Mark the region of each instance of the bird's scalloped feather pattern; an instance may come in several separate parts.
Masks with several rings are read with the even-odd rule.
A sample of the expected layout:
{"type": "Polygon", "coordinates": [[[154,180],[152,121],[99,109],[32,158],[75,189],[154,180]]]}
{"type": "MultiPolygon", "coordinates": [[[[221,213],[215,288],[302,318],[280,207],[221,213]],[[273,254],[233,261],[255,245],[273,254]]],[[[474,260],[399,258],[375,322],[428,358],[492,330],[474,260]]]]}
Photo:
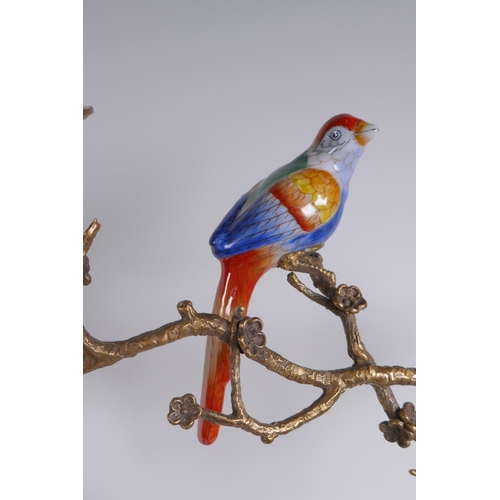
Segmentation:
{"type": "MultiPolygon", "coordinates": [[[[275,183],[270,189],[259,196],[254,202],[247,206],[248,194],[242,197],[229,213],[213,234],[210,242],[214,253],[219,258],[225,258],[265,246],[276,244],[286,247],[288,241],[300,241],[300,236],[305,236],[329,222],[337,212],[341,203],[341,187],[331,174],[323,170],[308,168],[291,173],[275,183]]],[[[330,235],[331,231],[321,232],[330,235]]],[[[304,238],[304,246],[306,241],[311,238],[304,238]]]]}

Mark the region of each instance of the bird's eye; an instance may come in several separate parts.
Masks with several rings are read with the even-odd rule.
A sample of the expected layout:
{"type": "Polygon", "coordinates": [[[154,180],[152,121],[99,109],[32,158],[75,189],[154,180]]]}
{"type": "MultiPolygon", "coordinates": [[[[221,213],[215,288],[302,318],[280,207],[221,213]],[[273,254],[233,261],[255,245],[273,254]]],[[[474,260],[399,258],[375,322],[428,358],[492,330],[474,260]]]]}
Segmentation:
{"type": "Polygon", "coordinates": [[[342,134],[339,130],[334,130],[330,133],[330,137],[335,140],[341,139],[340,138],[342,134]]]}

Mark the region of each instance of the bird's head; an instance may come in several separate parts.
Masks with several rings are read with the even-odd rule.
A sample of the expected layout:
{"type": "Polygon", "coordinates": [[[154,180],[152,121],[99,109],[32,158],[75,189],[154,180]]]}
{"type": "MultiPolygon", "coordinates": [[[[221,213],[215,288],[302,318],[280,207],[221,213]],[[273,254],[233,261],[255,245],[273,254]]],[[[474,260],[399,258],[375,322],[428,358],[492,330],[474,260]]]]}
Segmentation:
{"type": "Polygon", "coordinates": [[[332,163],[335,170],[346,181],[348,181],[353,172],[358,160],[362,154],[366,144],[372,140],[378,130],[376,126],[354,117],[348,114],[340,114],[327,121],[320,130],[308,151],[311,161],[323,163],[325,162],[332,163]]]}

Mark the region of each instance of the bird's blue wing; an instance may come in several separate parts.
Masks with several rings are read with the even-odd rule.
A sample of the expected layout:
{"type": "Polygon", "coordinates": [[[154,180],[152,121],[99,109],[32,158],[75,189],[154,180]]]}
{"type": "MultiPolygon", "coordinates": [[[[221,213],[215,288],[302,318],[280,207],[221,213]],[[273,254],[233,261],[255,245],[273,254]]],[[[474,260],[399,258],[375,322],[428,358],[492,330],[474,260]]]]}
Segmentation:
{"type": "Polygon", "coordinates": [[[239,200],[223,220],[212,235],[210,242],[214,255],[220,259],[229,257],[269,245],[279,244],[284,251],[298,251],[324,242],[334,230],[338,223],[347,194],[347,190],[342,191],[337,181],[329,172],[307,167],[307,157],[303,154],[290,163],[272,173],[268,178],[260,182],[239,200]]]}
{"type": "Polygon", "coordinates": [[[214,255],[219,258],[224,258],[282,241],[304,233],[302,229],[286,207],[271,193],[265,192],[248,207],[244,207],[249,195],[244,195],[227,215],[212,235],[210,242],[214,255]]]}

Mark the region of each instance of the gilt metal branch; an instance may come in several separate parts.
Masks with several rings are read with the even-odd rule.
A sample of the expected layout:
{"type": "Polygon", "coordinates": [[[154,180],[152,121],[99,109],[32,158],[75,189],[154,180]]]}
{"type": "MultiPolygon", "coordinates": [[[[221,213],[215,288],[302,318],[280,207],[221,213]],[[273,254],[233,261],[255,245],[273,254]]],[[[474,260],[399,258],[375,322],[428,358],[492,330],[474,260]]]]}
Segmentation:
{"type": "MultiPolygon", "coordinates": [[[[288,254],[280,260],[279,267],[290,272],[288,282],[309,299],[329,310],[341,320],[346,337],[347,351],[354,363],[351,367],[329,370],[315,370],[294,363],[268,348],[262,320],[245,316],[244,308],[236,308],[231,322],[213,314],[198,313],[189,301],[180,302],[177,306],[181,319],[123,341],[105,342],[92,337],[84,328],[83,337],[84,360],[83,365],[85,373],[109,366],[123,359],[133,357],[142,352],[192,336],[215,336],[230,347],[231,402],[232,414],[224,414],[200,407],[192,393],[171,400],[168,418],[169,422],[187,429],[193,426],[195,420],[202,418],[219,425],[239,428],[258,436],[265,443],[272,443],[276,437],[291,432],[327,412],[347,389],[363,385],[371,385],[389,419],[378,426],[388,441],[397,442],[400,447],[407,447],[416,437],[416,416],[413,404],[407,403],[400,407],[391,389],[393,385],[416,385],[416,369],[397,366],[378,366],[361,340],[355,314],[367,307],[366,301],[357,287],[345,285],[336,286],[336,274],[323,268],[321,257],[316,251],[288,254]],[[280,376],[297,383],[315,386],[322,389],[322,395],[302,411],[278,422],[262,423],[248,414],[245,407],[240,380],[240,358],[242,354],[280,376]],[[321,294],[304,286],[295,273],[306,273],[311,277],[313,284],[321,294]]],[[[83,235],[83,285],[91,284],[90,267],[87,254],[100,227],[96,218],[83,235]]]]}

